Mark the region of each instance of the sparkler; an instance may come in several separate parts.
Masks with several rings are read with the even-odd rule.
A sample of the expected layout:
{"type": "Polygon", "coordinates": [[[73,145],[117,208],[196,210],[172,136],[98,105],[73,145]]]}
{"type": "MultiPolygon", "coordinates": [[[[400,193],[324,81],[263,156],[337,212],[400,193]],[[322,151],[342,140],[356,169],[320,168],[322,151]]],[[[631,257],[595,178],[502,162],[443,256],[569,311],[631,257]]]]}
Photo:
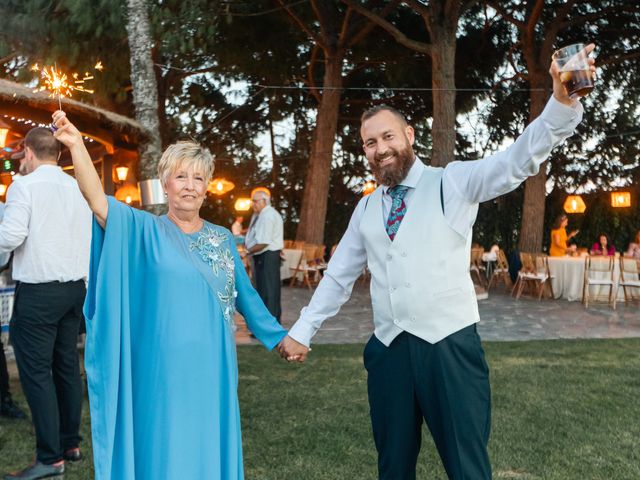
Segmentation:
{"type": "MultiPolygon", "coordinates": [[[[86,88],[84,85],[85,81],[91,80],[95,77],[86,71],[83,76],[77,73],[72,73],[70,76],[63,72],[58,70],[56,65],[47,67],[40,68],[36,62],[30,69],[35,72],[40,72],[40,76],[42,80],[42,85],[33,92],[49,91],[49,98],[58,97],[59,109],[62,110],[61,101],[61,97],[71,97],[74,91],[83,92],[89,94],[93,94],[95,90],[86,88]]],[[[94,67],[95,70],[102,71],[104,66],[99,60],[94,67]]],[[[55,126],[51,124],[50,129],[55,132],[55,126]]]]}
{"type": "MultiPolygon", "coordinates": [[[[32,71],[40,72],[43,85],[37,88],[34,92],[48,91],[51,98],[58,97],[59,107],[61,109],[61,97],[71,97],[74,91],[83,92],[89,94],[93,94],[95,90],[86,88],[84,85],[85,81],[91,80],[95,77],[86,71],[83,76],[77,73],[69,75],[59,70],[55,66],[44,67],[40,68],[36,62],[31,68],[32,71]]],[[[100,61],[93,67],[97,70],[102,71],[103,67],[100,61]]]]}

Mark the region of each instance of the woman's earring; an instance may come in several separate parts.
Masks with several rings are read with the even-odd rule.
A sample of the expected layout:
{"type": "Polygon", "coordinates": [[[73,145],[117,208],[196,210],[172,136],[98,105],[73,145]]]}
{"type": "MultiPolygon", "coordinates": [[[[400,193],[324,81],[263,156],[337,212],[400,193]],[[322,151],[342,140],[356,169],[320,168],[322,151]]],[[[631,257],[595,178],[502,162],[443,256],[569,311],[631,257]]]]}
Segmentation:
{"type": "Polygon", "coordinates": [[[166,197],[168,197],[168,194],[165,190],[164,195],[166,197]]]}

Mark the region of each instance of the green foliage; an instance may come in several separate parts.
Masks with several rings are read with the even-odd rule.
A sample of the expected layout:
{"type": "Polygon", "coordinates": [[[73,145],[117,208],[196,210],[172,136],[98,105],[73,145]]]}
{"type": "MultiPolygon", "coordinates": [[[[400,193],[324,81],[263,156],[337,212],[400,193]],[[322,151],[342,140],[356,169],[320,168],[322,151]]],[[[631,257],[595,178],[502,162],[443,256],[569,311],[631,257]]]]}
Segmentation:
{"type": "MultiPolygon", "coordinates": [[[[606,205],[604,199],[615,184],[630,185],[637,182],[640,172],[640,131],[637,127],[637,117],[640,110],[640,91],[637,87],[639,63],[633,60],[640,52],[640,13],[636,1],[618,0],[575,2],[562,25],[557,25],[556,15],[566,6],[566,2],[556,0],[545,3],[533,32],[536,46],[541,45],[545,38],[559,28],[556,46],[592,41],[597,44],[596,56],[599,67],[595,90],[582,100],[585,110],[583,122],[578,126],[576,133],[552,153],[548,171],[553,189],[547,201],[548,210],[545,216],[545,245],[548,245],[549,226],[560,209],[567,192],[573,192],[581,187],[596,188],[601,192],[593,195],[596,204],[606,205]]],[[[510,36],[516,44],[509,53],[510,69],[505,64],[505,71],[520,73],[512,79],[500,78],[500,86],[491,93],[490,99],[492,106],[485,119],[489,134],[488,150],[499,149],[505,137],[514,139],[524,128],[529,119],[530,89],[521,45],[517,43],[517,33],[514,26],[510,23],[510,36]]],[[[579,244],[592,242],[601,228],[616,238],[616,245],[626,244],[631,231],[639,225],[637,216],[614,213],[606,209],[590,208],[584,216],[585,229],[576,240],[579,244]]],[[[521,220],[521,200],[518,194],[509,194],[508,201],[517,201],[518,205],[497,214],[490,204],[481,206],[475,237],[486,241],[494,235],[507,245],[515,241],[501,225],[519,225],[521,220]]],[[[534,3],[514,0],[499,3],[516,18],[525,21],[532,12],[529,8],[534,3]]]]}
{"type": "MultiPolygon", "coordinates": [[[[313,56],[313,43],[273,0],[219,2],[208,0],[173,0],[149,3],[155,43],[152,47],[159,87],[161,132],[164,145],[188,136],[202,142],[217,155],[216,173],[236,183],[236,189],[222,198],[211,197],[203,212],[207,219],[227,226],[234,216],[233,201],[259,184],[272,188],[275,205],[286,215],[286,237],[293,238],[298,219],[318,101],[309,86],[322,86],[322,55],[313,56]],[[268,147],[271,123],[275,139],[275,163],[268,147]],[[267,140],[256,146],[256,136],[267,140]]],[[[633,60],[640,45],[640,13],[632,0],[577,1],[558,37],[558,45],[592,38],[598,42],[598,61],[602,65],[595,90],[585,101],[585,118],[576,135],[554,152],[549,168],[553,189],[548,202],[552,211],[559,197],[581,185],[595,185],[605,190],[614,178],[630,184],[640,181],[640,139],[636,120],[640,109],[637,83],[639,64],[633,60]]],[[[89,71],[99,58],[106,68],[93,81],[97,94],[78,98],[133,117],[124,0],[5,0],[0,3],[0,16],[8,27],[0,30],[0,76],[24,82],[34,78],[28,67],[31,63],[52,64],[71,71],[89,71]]],[[[388,103],[403,111],[416,130],[416,153],[428,164],[432,145],[428,120],[432,115],[430,58],[402,47],[378,27],[348,51],[344,64],[344,85],[331,178],[325,242],[329,246],[339,239],[360,196],[359,187],[368,174],[359,139],[359,115],[374,103],[388,103]]],[[[513,26],[498,18],[480,2],[460,18],[456,58],[457,113],[471,112],[480,128],[486,125],[488,136],[481,145],[465,132],[457,131],[456,156],[462,159],[478,158],[501,147],[506,138],[515,138],[528,122],[529,85],[523,76],[507,81],[503,77],[511,74],[507,59],[520,71],[524,63],[513,26]]],[[[474,238],[483,244],[515,245],[521,218],[522,191],[480,206],[474,238]]],[[[430,36],[420,15],[403,3],[388,18],[411,39],[427,42],[430,36]]],[[[534,33],[537,42],[544,40],[547,28],[564,1],[546,2],[534,33]]],[[[500,3],[518,19],[530,12],[531,1],[515,0],[500,3]]],[[[616,237],[616,243],[625,242],[635,217],[618,225],[602,225],[616,237]]],[[[309,1],[291,7],[310,23],[314,17],[309,1]]],[[[337,9],[345,9],[341,2],[331,2],[337,9]]],[[[386,1],[369,4],[379,9],[386,1]]]]}

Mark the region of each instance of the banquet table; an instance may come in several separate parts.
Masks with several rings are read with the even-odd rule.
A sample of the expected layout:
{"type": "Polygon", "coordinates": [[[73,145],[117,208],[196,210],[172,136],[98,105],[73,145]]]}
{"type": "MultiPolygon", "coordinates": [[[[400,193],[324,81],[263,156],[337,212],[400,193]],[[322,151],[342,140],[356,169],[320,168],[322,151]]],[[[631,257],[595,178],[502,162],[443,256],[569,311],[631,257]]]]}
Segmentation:
{"type": "MultiPolygon", "coordinates": [[[[563,256],[561,257],[548,257],[549,269],[552,277],[552,284],[555,298],[562,298],[571,301],[581,301],[583,288],[585,267],[585,257],[577,257],[563,256]]],[[[614,266],[614,295],[617,290],[617,300],[624,300],[624,294],[621,288],[618,290],[619,274],[619,266],[618,259],[615,259],[614,266]]],[[[597,297],[601,298],[608,295],[608,287],[602,286],[590,286],[590,297],[593,298],[597,297]]],[[[601,273],[591,275],[594,277],[606,278],[607,274],[601,273]]]]}

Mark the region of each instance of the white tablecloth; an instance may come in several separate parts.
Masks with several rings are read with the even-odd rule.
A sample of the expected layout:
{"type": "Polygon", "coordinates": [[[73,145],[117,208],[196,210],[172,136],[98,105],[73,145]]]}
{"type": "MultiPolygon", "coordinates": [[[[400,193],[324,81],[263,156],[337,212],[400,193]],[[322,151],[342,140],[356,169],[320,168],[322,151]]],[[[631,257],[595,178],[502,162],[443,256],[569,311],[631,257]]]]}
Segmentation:
{"type": "MultiPolygon", "coordinates": [[[[584,281],[585,261],[585,257],[573,257],[566,256],[562,257],[549,257],[548,260],[550,273],[553,277],[552,282],[555,297],[565,299],[571,301],[581,301],[584,281]]],[[[602,286],[590,286],[590,298],[601,298],[609,294],[608,287],[602,286]]],[[[618,259],[615,259],[614,268],[614,294],[616,292],[619,280],[619,266],[618,259]]],[[[617,297],[618,300],[624,300],[624,294],[620,288],[617,297]]],[[[607,274],[593,274],[594,279],[598,275],[602,278],[606,278],[607,274]]]]}

